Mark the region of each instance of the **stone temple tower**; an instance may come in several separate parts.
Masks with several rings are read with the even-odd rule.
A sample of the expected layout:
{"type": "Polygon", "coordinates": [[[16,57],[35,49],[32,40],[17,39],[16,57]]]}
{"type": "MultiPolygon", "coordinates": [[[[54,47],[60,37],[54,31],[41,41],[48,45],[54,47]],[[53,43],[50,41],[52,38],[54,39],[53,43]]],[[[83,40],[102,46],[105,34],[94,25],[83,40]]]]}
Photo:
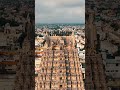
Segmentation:
{"type": "Polygon", "coordinates": [[[32,50],[30,50],[30,45],[28,44],[30,44],[27,38],[25,38],[22,47],[23,45],[22,49],[19,50],[19,53],[20,57],[18,58],[20,58],[18,63],[17,66],[16,75],[15,86],[14,90],[34,90],[34,85],[35,87],[34,83],[35,85],[34,78],[34,72],[35,74],[34,67],[34,51],[32,50]]]}
{"type": "Polygon", "coordinates": [[[46,49],[44,49],[44,54],[43,54],[41,63],[40,68],[40,72],[38,74],[38,78],[36,82],[36,89],[34,90],[84,90],[84,85],[82,76],[82,72],[80,66],[80,61],[79,61],[77,49],[76,50],[74,46],[73,48],[73,43],[71,39],[71,36],[64,36],[66,37],[58,36],[51,36],[49,37],[50,43],[48,44],[52,44],[46,49]]]}
{"type": "Polygon", "coordinates": [[[86,15],[86,31],[85,29],[86,33],[85,31],[86,37],[86,41],[85,48],[86,46],[85,60],[86,66],[85,70],[86,68],[85,75],[85,90],[108,90],[106,85],[105,74],[104,70],[103,61],[101,55],[102,54],[97,53],[96,47],[97,47],[96,29],[94,23],[93,24],[94,20],[94,14],[95,16],[94,12],[90,11],[92,12],[87,12],[86,15]]]}
{"type": "Polygon", "coordinates": [[[27,21],[25,34],[24,38],[21,39],[23,39],[22,46],[19,51],[19,61],[17,65],[16,75],[15,82],[14,90],[35,90],[35,52],[34,48],[35,48],[33,44],[34,44],[34,38],[31,37],[35,37],[31,35],[34,34],[33,28],[34,26],[32,25],[31,27],[31,22],[29,21],[28,23],[27,21]]]}

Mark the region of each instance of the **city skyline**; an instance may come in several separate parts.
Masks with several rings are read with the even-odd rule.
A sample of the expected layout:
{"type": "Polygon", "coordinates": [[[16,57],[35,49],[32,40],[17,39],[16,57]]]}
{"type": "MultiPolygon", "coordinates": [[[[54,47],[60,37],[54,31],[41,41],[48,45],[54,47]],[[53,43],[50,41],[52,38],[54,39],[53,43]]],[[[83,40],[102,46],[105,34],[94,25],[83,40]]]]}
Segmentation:
{"type": "Polygon", "coordinates": [[[85,0],[64,0],[66,1],[62,0],[43,0],[45,1],[41,0],[36,0],[35,3],[35,23],[44,23],[48,24],[59,23],[80,23],[84,24],[85,22],[85,0]]]}

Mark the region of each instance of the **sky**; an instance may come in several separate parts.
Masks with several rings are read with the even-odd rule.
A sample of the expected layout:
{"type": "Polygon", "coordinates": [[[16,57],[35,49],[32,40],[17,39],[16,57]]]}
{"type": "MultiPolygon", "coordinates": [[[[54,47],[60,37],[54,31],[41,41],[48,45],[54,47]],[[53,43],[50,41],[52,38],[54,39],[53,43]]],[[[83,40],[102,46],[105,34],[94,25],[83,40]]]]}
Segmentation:
{"type": "Polygon", "coordinates": [[[84,23],[85,21],[85,0],[35,0],[35,22],[38,23],[84,23]]]}

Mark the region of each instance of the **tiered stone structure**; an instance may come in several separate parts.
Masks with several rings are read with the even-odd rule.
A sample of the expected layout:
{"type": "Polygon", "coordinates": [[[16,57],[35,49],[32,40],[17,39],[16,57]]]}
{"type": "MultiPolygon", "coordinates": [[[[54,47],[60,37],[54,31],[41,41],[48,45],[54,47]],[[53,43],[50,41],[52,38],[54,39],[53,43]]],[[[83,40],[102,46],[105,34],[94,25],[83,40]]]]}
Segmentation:
{"type": "Polygon", "coordinates": [[[73,36],[46,36],[46,40],[45,45],[46,49],[44,49],[44,54],[43,54],[41,63],[40,68],[40,72],[38,73],[38,77],[36,83],[36,90],[84,90],[84,85],[82,76],[82,72],[80,66],[80,61],[79,61],[77,49],[75,47],[75,41],[73,36]]]}
{"type": "Polygon", "coordinates": [[[35,74],[34,67],[34,50],[30,50],[30,46],[28,41],[26,37],[23,43],[23,47],[20,51],[20,60],[17,65],[16,75],[15,86],[14,90],[34,90],[35,85],[33,84],[35,84],[34,80],[35,82],[34,77],[34,72],[35,74]]]}
{"type": "Polygon", "coordinates": [[[34,38],[32,38],[34,34],[33,31],[34,33],[34,25],[31,26],[32,22],[31,23],[28,17],[28,20],[26,24],[25,38],[24,36],[23,40],[24,39],[22,43],[21,41],[21,46],[22,46],[19,51],[18,54],[19,52],[19,61],[17,65],[16,74],[15,83],[14,90],[35,90],[35,69],[34,71],[35,65],[35,60],[34,62],[35,58],[35,45],[33,45],[34,43],[34,38]]]}
{"type": "Polygon", "coordinates": [[[85,29],[86,33],[85,31],[86,37],[86,45],[85,43],[86,50],[85,57],[86,55],[85,60],[86,66],[85,70],[86,68],[85,75],[85,90],[108,90],[106,83],[105,74],[103,62],[101,55],[101,54],[98,53],[96,49],[97,47],[97,40],[96,35],[97,37],[96,30],[96,29],[93,22],[94,20],[94,12],[89,12],[87,13],[86,14],[86,31],[85,29]]]}

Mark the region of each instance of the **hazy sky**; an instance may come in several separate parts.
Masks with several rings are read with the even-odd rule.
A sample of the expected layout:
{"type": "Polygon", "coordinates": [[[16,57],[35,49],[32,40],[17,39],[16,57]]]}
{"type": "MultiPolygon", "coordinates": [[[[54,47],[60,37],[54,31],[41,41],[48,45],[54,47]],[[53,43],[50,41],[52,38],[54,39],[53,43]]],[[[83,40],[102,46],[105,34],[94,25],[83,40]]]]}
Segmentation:
{"type": "Polygon", "coordinates": [[[35,17],[36,23],[84,23],[85,21],[85,0],[35,0],[35,17]]]}

